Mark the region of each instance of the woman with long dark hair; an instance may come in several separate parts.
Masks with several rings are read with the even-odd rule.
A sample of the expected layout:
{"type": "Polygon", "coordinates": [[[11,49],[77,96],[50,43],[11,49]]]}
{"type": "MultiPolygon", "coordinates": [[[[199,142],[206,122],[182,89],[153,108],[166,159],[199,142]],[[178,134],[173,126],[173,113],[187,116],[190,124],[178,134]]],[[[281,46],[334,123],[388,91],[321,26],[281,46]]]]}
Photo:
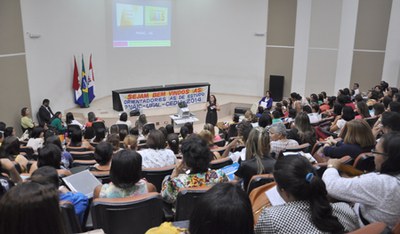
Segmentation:
{"type": "Polygon", "coordinates": [[[338,159],[330,159],[328,162],[328,168],[324,173],[322,178],[326,184],[328,193],[333,198],[357,204],[359,208],[355,210],[358,211],[360,219],[364,225],[374,222],[385,222],[390,229],[399,221],[400,217],[400,150],[400,132],[391,132],[385,133],[371,152],[374,157],[376,171],[356,177],[350,178],[341,177],[337,169],[341,163],[338,159]]]}
{"type": "Polygon", "coordinates": [[[217,104],[217,100],[215,96],[216,95],[210,95],[209,101],[207,102],[205,111],[206,110],[207,111],[206,118],[206,124],[209,123],[213,125],[214,126],[216,125],[218,118],[217,111],[221,110],[220,109],[219,105],[217,104]]]}
{"type": "Polygon", "coordinates": [[[274,168],[274,177],[277,184],[277,190],[280,195],[287,204],[269,207],[263,210],[255,228],[255,233],[344,233],[358,228],[358,222],[356,214],[348,204],[344,203],[329,203],[324,182],[316,175],[313,167],[308,160],[304,157],[296,155],[289,155],[278,159],[274,168]]]}
{"type": "Polygon", "coordinates": [[[309,117],[306,113],[302,112],[301,112],[297,114],[297,115],[294,122],[294,126],[288,133],[288,134],[287,138],[296,140],[299,144],[310,143],[310,145],[314,145],[316,142],[316,135],[314,129],[310,123],[310,121],[309,117]]]}

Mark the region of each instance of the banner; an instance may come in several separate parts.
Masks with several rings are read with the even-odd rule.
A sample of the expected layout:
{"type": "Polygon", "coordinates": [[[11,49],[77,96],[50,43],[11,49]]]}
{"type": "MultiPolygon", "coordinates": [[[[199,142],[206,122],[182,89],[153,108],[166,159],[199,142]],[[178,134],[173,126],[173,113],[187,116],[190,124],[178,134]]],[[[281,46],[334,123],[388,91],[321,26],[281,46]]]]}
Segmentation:
{"type": "Polygon", "coordinates": [[[147,92],[140,92],[120,94],[120,98],[124,111],[138,109],[162,108],[163,107],[172,107],[177,106],[179,102],[185,101],[188,105],[198,103],[205,103],[207,100],[208,86],[203,86],[201,87],[189,88],[175,89],[163,91],[147,92]]]}

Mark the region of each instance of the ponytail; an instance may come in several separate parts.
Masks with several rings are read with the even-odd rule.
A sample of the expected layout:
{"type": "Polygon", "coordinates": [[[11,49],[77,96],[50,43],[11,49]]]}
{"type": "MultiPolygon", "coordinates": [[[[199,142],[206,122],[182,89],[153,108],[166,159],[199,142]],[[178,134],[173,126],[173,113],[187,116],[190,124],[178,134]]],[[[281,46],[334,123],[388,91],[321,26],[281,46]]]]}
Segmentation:
{"type": "Polygon", "coordinates": [[[311,217],[312,222],[321,232],[338,233],[344,233],[344,226],[339,222],[337,217],[333,216],[332,208],[327,198],[327,191],[324,183],[315,173],[314,169],[307,159],[304,157],[296,155],[292,155],[290,156],[285,156],[278,159],[274,168],[274,178],[279,187],[283,189],[290,194],[297,200],[302,201],[308,201],[310,205],[311,217]]]}
{"type": "Polygon", "coordinates": [[[344,227],[339,221],[337,217],[333,216],[332,212],[332,208],[327,198],[327,193],[326,189],[325,184],[319,177],[313,175],[314,174],[308,173],[314,176],[310,180],[309,184],[310,194],[309,198],[311,214],[311,218],[314,225],[320,230],[324,232],[335,233],[344,233],[344,227]]]}

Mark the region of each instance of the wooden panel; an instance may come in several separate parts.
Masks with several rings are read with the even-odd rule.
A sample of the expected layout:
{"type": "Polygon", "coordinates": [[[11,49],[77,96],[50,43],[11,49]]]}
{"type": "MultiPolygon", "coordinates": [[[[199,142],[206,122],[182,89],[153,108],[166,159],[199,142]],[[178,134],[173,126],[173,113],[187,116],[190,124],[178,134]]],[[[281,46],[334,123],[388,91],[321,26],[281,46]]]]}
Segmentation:
{"type": "Polygon", "coordinates": [[[275,45],[294,46],[294,45],[296,18],[297,0],[270,0],[268,8],[267,45],[275,45]]]}
{"type": "Polygon", "coordinates": [[[390,17],[391,11],[392,0],[360,0],[359,4],[356,30],[355,45],[354,49],[382,50],[385,50],[386,46],[387,36],[390,17]]]}
{"type": "Polygon", "coordinates": [[[24,45],[21,13],[20,4],[20,0],[2,0],[0,3],[0,55],[7,54],[19,53],[24,52],[24,45]]]}

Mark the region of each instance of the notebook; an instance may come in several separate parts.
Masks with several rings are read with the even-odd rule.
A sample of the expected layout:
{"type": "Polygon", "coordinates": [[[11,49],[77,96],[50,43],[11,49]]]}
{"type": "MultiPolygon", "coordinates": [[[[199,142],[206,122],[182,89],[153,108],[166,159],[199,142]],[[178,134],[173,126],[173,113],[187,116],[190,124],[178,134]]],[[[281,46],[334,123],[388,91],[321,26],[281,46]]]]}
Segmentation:
{"type": "Polygon", "coordinates": [[[96,186],[101,185],[101,183],[93,174],[88,171],[90,170],[84,170],[84,171],[77,173],[67,177],[62,178],[64,182],[68,187],[71,191],[83,193],[85,195],[89,198],[93,198],[93,192],[96,186]]]}

